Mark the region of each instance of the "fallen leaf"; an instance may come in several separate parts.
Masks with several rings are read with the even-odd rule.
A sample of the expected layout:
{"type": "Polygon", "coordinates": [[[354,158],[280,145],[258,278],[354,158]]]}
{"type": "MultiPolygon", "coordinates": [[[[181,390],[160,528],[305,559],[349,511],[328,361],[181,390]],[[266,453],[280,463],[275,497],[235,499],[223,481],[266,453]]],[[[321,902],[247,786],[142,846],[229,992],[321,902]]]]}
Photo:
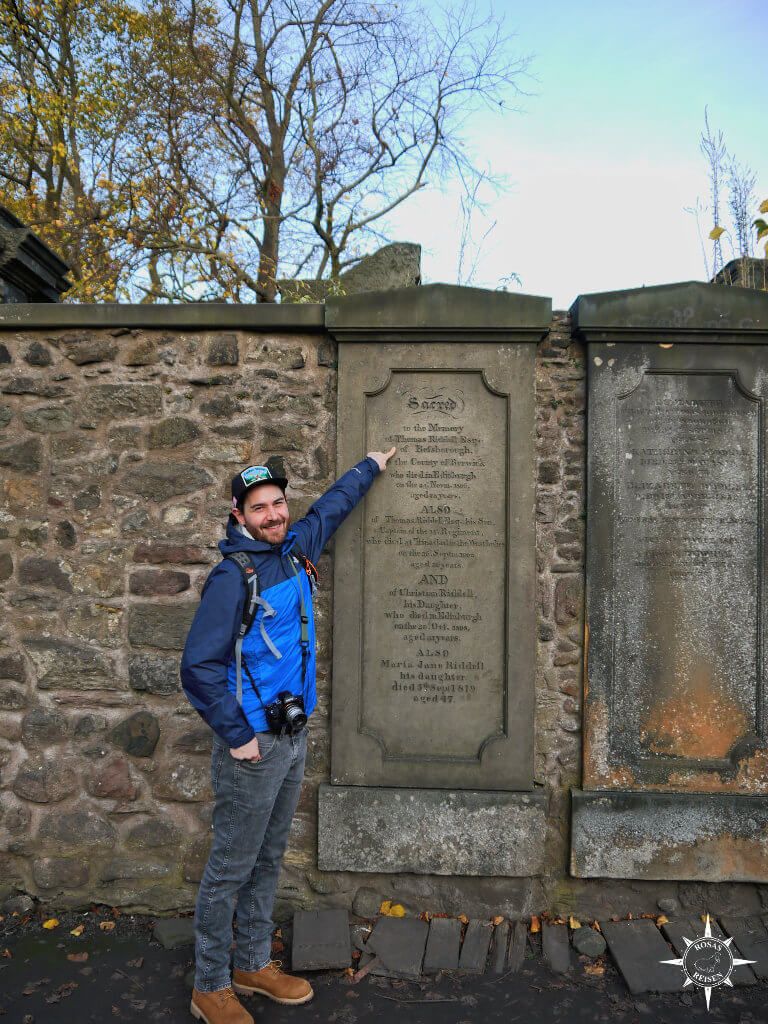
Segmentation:
{"type": "Polygon", "coordinates": [[[596,919],[591,926],[594,930],[595,930],[601,933],[601,928],[599,923],[596,919]]]}
{"type": "Polygon", "coordinates": [[[467,925],[469,923],[469,919],[466,914],[462,914],[458,916],[458,920],[463,924],[467,925]]]}
{"type": "Polygon", "coordinates": [[[379,913],[383,915],[389,915],[391,904],[391,900],[384,900],[380,905],[379,909],[379,913]]]}
{"type": "Polygon", "coordinates": [[[115,907],[112,907],[110,911],[111,914],[116,918],[121,916],[121,913],[119,909],[115,907]]]}
{"type": "Polygon", "coordinates": [[[497,915],[492,918],[492,924],[495,926],[499,926],[505,919],[502,915],[497,915]]]}
{"type": "Polygon", "coordinates": [[[658,927],[664,924],[668,923],[669,919],[663,914],[656,918],[656,923],[658,927]]]}
{"type": "Polygon", "coordinates": [[[54,918],[51,918],[43,922],[42,926],[44,929],[51,930],[57,927],[60,923],[58,919],[54,918]]]}
{"type": "Polygon", "coordinates": [[[541,929],[541,925],[539,916],[534,915],[531,917],[530,928],[530,933],[538,933],[541,929]]]}
{"type": "Polygon", "coordinates": [[[80,924],[75,928],[70,931],[70,934],[76,937],[81,936],[85,930],[84,925],[80,924]]]}
{"type": "Polygon", "coordinates": [[[81,952],[79,953],[72,953],[67,955],[67,959],[72,962],[84,962],[88,960],[89,956],[89,952],[81,952]]]}
{"type": "Polygon", "coordinates": [[[8,959],[12,959],[12,954],[8,948],[5,948],[0,955],[4,958],[8,959]]]}
{"type": "Polygon", "coordinates": [[[710,232],[708,237],[711,240],[717,241],[725,231],[723,227],[716,225],[710,232]]]}
{"type": "Polygon", "coordinates": [[[126,961],[126,966],[133,968],[142,968],[144,961],[144,957],[138,957],[137,959],[126,961]]]}
{"type": "Polygon", "coordinates": [[[581,923],[571,914],[569,920],[569,925],[571,929],[576,929],[581,927],[581,923]]]}
{"type": "Polygon", "coordinates": [[[402,905],[398,904],[392,904],[389,911],[389,916],[396,918],[402,918],[406,916],[406,910],[402,905]]]}
{"type": "Polygon", "coordinates": [[[586,964],[584,968],[584,972],[589,975],[597,976],[601,976],[605,973],[605,969],[604,965],[598,964],[586,964]]]}
{"type": "Polygon", "coordinates": [[[351,976],[355,973],[353,968],[351,967],[347,967],[344,971],[345,975],[352,977],[351,976]]]}
{"type": "Polygon", "coordinates": [[[103,921],[99,923],[99,928],[103,931],[109,932],[115,929],[115,923],[112,921],[103,921]]]}

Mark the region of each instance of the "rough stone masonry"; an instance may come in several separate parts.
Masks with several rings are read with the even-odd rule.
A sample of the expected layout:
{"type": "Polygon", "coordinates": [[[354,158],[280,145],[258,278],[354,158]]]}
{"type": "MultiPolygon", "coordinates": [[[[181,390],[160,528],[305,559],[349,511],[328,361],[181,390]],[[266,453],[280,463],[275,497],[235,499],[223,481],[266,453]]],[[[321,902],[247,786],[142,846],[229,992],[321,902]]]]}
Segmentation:
{"type": "MultiPolygon", "coordinates": [[[[186,702],[177,682],[180,651],[206,575],[216,561],[228,508],[228,482],[237,467],[275,454],[285,460],[292,516],[298,517],[335,476],[336,378],[334,345],[323,328],[323,306],[229,308],[225,325],[210,307],[17,307],[0,325],[0,896],[21,890],[63,907],[99,902],[153,913],[191,909],[207,854],[210,816],[209,731],[186,702]]],[[[306,780],[279,889],[278,917],[292,908],[348,907],[363,915],[376,912],[380,899],[395,897],[410,909],[520,917],[544,909],[590,913],[653,910],[659,897],[679,899],[684,906],[756,911],[767,888],[750,885],[704,886],[697,883],[603,881],[568,877],[569,789],[580,781],[584,570],[585,376],[583,347],[572,338],[568,314],[558,313],[537,352],[537,639],[535,781],[548,797],[544,876],[533,878],[470,878],[317,871],[317,787],[329,779],[331,555],[323,557],[318,613],[318,711],[313,715],[306,780]]]]}

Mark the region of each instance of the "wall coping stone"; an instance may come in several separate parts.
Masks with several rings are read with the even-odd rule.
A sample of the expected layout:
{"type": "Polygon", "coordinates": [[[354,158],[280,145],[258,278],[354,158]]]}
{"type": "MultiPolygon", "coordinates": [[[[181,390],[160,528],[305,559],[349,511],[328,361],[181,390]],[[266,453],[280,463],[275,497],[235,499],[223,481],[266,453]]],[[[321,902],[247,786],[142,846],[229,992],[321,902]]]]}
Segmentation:
{"type": "Polygon", "coordinates": [[[143,304],[100,303],[96,304],[58,304],[18,303],[0,306],[0,331],[36,328],[56,329],[79,328],[100,328],[217,329],[234,329],[296,331],[320,331],[324,329],[324,306],[318,303],[296,304],[273,304],[269,303],[247,304],[209,303],[143,304]]]}
{"type": "Polygon", "coordinates": [[[552,298],[444,284],[431,284],[418,287],[358,293],[353,295],[329,298],[326,303],[326,327],[334,338],[345,341],[476,341],[505,339],[538,342],[550,328],[552,316],[552,298]]]}
{"type": "Polygon", "coordinates": [[[681,343],[768,343],[768,293],[752,289],[691,281],[578,296],[570,309],[576,335],[586,341],[630,341],[658,340],[660,334],[675,336],[675,341],[681,343]]]}

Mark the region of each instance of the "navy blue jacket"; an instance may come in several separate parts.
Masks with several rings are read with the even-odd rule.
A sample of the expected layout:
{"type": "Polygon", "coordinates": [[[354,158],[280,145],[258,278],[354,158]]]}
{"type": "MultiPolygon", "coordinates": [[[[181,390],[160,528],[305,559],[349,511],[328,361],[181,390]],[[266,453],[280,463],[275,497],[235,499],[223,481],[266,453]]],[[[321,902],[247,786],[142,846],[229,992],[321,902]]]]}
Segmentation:
{"type": "Polygon", "coordinates": [[[274,608],[276,615],[265,618],[262,606],[243,642],[242,655],[260,694],[259,699],[243,667],[243,705],[237,704],[234,648],[243,614],[247,591],[239,567],[226,557],[210,571],[202,592],[201,601],[187,638],[180,669],[183,690],[192,705],[231,749],[245,745],[255,733],[268,730],[263,708],[274,701],[282,691],[303,695],[307,716],[316,706],[315,671],[315,635],[311,588],[303,568],[296,577],[288,554],[295,545],[314,563],[337,528],[366,493],[380,471],[374,459],[366,458],[337,480],[331,488],[311,506],[306,516],[291,526],[284,542],[278,546],[246,536],[232,519],[228,522],[226,539],[218,544],[223,555],[242,550],[250,555],[259,578],[259,594],[274,608]],[[302,689],[299,586],[303,590],[309,621],[309,659],[302,689]],[[278,660],[265,643],[260,628],[262,621],[270,640],[281,656],[278,660]]]}

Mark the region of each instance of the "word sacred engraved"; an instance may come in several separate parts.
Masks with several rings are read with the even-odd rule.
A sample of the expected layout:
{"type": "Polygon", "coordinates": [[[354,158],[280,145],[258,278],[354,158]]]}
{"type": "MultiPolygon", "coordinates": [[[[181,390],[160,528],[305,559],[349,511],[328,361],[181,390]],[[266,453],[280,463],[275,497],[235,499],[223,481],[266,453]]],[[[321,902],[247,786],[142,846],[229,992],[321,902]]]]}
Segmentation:
{"type": "Polygon", "coordinates": [[[455,418],[462,415],[466,409],[462,391],[452,387],[434,387],[424,386],[415,389],[404,391],[403,396],[407,412],[413,414],[433,414],[455,418]]]}

